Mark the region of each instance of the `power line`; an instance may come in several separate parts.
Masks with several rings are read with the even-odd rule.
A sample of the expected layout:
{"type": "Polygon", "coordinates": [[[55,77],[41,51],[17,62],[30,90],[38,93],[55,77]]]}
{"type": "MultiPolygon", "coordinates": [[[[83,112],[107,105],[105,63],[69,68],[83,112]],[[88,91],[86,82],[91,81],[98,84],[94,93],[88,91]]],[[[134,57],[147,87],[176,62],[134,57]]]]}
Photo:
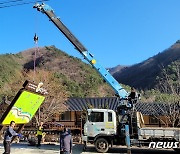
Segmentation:
{"type": "Polygon", "coordinates": [[[21,1],[25,1],[23,0],[12,0],[8,1],[0,2],[0,4],[12,3],[21,1]]]}
{"type": "MultiPolygon", "coordinates": [[[[0,4],[0,9],[10,7],[22,5],[29,4],[37,2],[41,2],[48,1],[50,0],[40,0],[38,1],[32,1],[20,3],[12,4],[7,5],[3,5],[1,6],[0,4]]],[[[22,0],[15,0],[18,1],[24,1],[22,0]]]]}

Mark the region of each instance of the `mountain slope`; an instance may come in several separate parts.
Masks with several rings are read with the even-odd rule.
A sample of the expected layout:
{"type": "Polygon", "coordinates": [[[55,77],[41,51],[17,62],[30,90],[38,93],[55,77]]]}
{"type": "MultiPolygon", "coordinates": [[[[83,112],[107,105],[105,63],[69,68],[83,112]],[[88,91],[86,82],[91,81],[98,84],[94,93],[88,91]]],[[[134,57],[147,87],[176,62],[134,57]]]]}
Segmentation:
{"type": "MultiPolygon", "coordinates": [[[[62,85],[69,96],[78,97],[93,97],[97,96],[101,97],[110,95],[111,96],[115,93],[111,89],[103,80],[95,70],[89,65],[84,63],[79,59],[73,57],[60,50],[53,46],[48,47],[42,47],[37,51],[34,48],[26,50],[17,54],[3,55],[0,56],[0,70],[1,68],[0,77],[0,97],[7,96],[14,96],[16,92],[20,89],[22,85],[25,80],[33,80],[38,83],[37,76],[40,76],[39,73],[43,72],[39,78],[43,81],[45,86],[47,85],[46,81],[49,81],[45,78],[50,78],[55,81],[62,85]],[[35,50],[36,52],[36,60],[35,62],[36,70],[34,73],[34,58],[35,50]],[[50,74],[49,76],[46,74],[50,74]]],[[[49,89],[52,91],[54,89],[49,89]]]]}
{"type": "Polygon", "coordinates": [[[113,75],[118,81],[124,84],[132,86],[139,89],[150,89],[155,87],[157,83],[156,81],[157,75],[158,77],[161,73],[163,68],[165,68],[173,62],[179,60],[180,58],[180,41],[177,41],[176,43],[166,50],[140,63],[134,65],[125,69],[115,72],[113,75]]]}
{"type": "Polygon", "coordinates": [[[125,66],[120,65],[116,66],[112,68],[108,68],[109,72],[113,75],[117,72],[119,73],[123,70],[129,67],[130,66],[125,66]]]}

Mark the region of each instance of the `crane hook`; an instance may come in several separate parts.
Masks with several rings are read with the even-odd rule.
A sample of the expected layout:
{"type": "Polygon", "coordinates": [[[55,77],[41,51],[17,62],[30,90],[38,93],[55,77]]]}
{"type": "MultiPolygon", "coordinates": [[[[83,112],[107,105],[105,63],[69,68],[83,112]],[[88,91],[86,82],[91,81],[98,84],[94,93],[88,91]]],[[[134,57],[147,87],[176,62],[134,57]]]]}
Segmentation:
{"type": "Polygon", "coordinates": [[[34,38],[34,42],[37,43],[38,41],[38,37],[35,32],[34,38]]]}

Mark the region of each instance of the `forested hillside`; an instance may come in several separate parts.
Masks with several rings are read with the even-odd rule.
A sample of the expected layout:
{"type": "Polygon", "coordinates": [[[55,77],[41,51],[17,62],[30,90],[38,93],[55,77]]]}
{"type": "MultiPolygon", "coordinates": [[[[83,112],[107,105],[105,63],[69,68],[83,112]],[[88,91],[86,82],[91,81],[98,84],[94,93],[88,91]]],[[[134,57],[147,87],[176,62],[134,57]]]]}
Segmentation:
{"type": "MultiPolygon", "coordinates": [[[[111,89],[103,80],[95,70],[89,65],[84,63],[79,59],[73,57],[60,50],[53,46],[49,46],[51,47],[46,47],[40,48],[37,52],[34,48],[21,52],[17,54],[8,54],[0,56],[0,94],[1,100],[3,96],[8,96],[8,98],[13,97],[20,88],[21,88],[24,81],[27,80],[35,81],[37,83],[41,81],[43,82],[45,87],[49,84],[45,81],[52,77],[57,86],[60,85],[64,88],[63,89],[68,95],[70,97],[84,97],[107,96],[111,96],[115,94],[111,89]],[[36,51],[36,60],[34,61],[34,57],[35,51],[36,51]],[[34,68],[34,62],[35,62],[35,71],[34,68]]],[[[53,92],[54,89],[47,89],[53,92]]]]}
{"type": "MultiPolygon", "coordinates": [[[[33,81],[36,83],[43,82],[48,91],[49,91],[51,96],[59,98],[63,98],[62,101],[68,97],[95,97],[114,96],[114,92],[109,85],[105,83],[103,79],[99,75],[91,66],[83,62],[79,59],[71,56],[53,46],[48,47],[43,47],[38,50],[34,48],[21,52],[17,54],[12,54],[0,55],[0,101],[4,98],[11,101],[22,86],[25,80],[33,81]],[[34,61],[35,55],[36,51],[36,58],[34,61]]],[[[179,56],[180,58],[180,44],[178,41],[176,44],[161,53],[146,60],[141,63],[131,66],[119,66],[114,69],[110,69],[111,71],[113,70],[115,78],[121,83],[134,87],[139,90],[142,95],[142,101],[150,102],[159,101],[165,101],[170,99],[168,98],[175,98],[173,94],[178,95],[180,90],[179,89],[179,83],[180,77],[179,73],[180,63],[179,56]]],[[[129,91],[130,88],[128,86],[122,85],[129,91]]]]}
{"type": "Polygon", "coordinates": [[[144,90],[148,90],[156,88],[160,86],[159,80],[158,80],[161,75],[162,77],[163,70],[169,68],[169,69],[172,68],[172,70],[167,72],[173,79],[173,80],[177,80],[177,71],[179,70],[174,70],[174,65],[176,62],[176,65],[180,66],[180,41],[177,41],[176,43],[169,48],[158,54],[154,56],[153,56],[146,60],[140,63],[136,64],[132,66],[127,67],[123,69],[115,71],[113,69],[113,72],[111,71],[114,77],[120,82],[127,85],[132,86],[138,89],[144,90]]]}

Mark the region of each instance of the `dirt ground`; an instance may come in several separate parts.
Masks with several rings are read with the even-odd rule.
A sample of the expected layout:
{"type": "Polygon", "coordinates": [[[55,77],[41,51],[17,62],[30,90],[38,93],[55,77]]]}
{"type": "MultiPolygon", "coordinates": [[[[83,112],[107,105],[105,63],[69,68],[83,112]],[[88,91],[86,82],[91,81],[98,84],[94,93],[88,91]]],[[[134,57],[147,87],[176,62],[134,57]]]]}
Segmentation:
{"type": "MultiPolygon", "coordinates": [[[[13,143],[11,146],[11,153],[14,154],[58,154],[60,153],[59,149],[59,145],[58,143],[54,144],[54,143],[52,144],[48,143],[42,144],[40,148],[39,148],[35,146],[29,146],[28,143],[13,143]]],[[[78,154],[82,153],[83,146],[82,145],[78,145],[78,146],[74,144],[73,145],[73,154],[78,154]]],[[[0,144],[0,154],[2,154],[4,152],[4,148],[2,142],[0,144]]]]}
{"type": "MultiPolygon", "coordinates": [[[[48,143],[42,144],[40,148],[38,148],[35,146],[29,146],[27,142],[21,143],[21,142],[19,143],[13,143],[11,146],[11,154],[58,154],[60,153],[59,148],[59,143],[53,144],[48,143]]],[[[177,153],[172,150],[162,150],[152,149],[142,148],[132,147],[132,154],[153,154],[151,153],[158,154],[175,154],[177,153]]],[[[98,153],[97,153],[93,145],[88,145],[86,152],[83,152],[83,145],[79,144],[73,144],[73,154],[100,154],[98,153]]],[[[115,148],[110,148],[107,154],[126,154],[127,152],[126,147],[113,147],[115,148]]],[[[4,152],[4,148],[2,142],[0,144],[0,154],[1,154],[4,152]]]]}

